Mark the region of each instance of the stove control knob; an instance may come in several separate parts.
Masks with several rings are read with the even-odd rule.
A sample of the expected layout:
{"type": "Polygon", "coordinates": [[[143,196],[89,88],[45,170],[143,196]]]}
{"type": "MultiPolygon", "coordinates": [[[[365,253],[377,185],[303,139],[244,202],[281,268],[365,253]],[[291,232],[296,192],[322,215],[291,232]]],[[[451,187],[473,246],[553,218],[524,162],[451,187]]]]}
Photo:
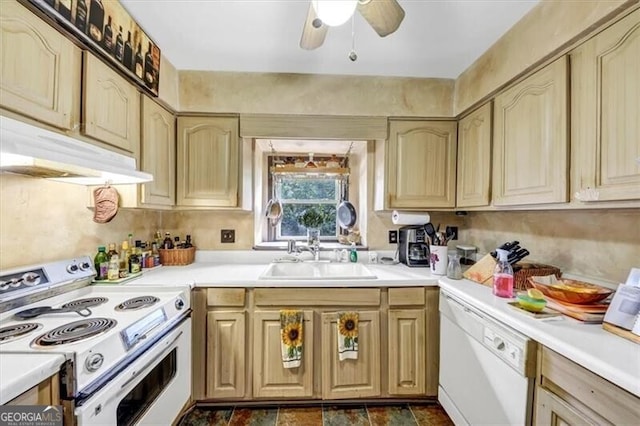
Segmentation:
{"type": "Polygon", "coordinates": [[[67,268],[66,268],[69,273],[73,274],[78,272],[78,265],[74,264],[70,264],[72,265],[68,265],[67,268]]]}
{"type": "Polygon", "coordinates": [[[185,304],[184,300],[180,297],[179,296],[175,302],[175,307],[177,310],[181,310],[184,308],[185,304]]]}
{"type": "Polygon", "coordinates": [[[99,353],[95,353],[88,356],[85,362],[86,369],[90,372],[94,372],[98,370],[102,365],[104,361],[104,356],[99,353]]]}
{"type": "Polygon", "coordinates": [[[91,264],[88,262],[82,262],[79,267],[81,271],[85,271],[90,269],[91,268],[91,264]]]}

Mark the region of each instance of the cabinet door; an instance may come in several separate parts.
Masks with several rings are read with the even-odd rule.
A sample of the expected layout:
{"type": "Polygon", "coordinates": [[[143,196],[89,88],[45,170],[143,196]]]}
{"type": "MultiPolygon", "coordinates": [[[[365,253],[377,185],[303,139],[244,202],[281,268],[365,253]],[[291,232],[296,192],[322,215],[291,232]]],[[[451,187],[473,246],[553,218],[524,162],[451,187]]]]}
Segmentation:
{"type": "Polygon", "coordinates": [[[340,362],[338,355],[337,331],[338,321],[338,313],[322,313],[322,346],[321,350],[322,390],[322,399],[333,399],[371,397],[380,396],[380,324],[378,311],[359,311],[358,338],[358,360],[348,359],[340,362]]]}
{"type": "Polygon", "coordinates": [[[536,393],[535,414],[535,425],[565,426],[580,425],[594,425],[599,424],[578,410],[550,392],[543,388],[537,387],[536,393]]]}
{"type": "Polygon", "coordinates": [[[241,398],[245,396],[245,313],[241,311],[215,311],[207,313],[207,369],[206,398],[241,398]]]}
{"type": "Polygon", "coordinates": [[[253,343],[253,396],[260,398],[267,397],[290,398],[313,397],[313,344],[314,336],[313,311],[305,309],[303,328],[303,358],[300,368],[283,368],[281,350],[281,328],[279,311],[259,311],[254,313],[253,343]]]}
{"type": "Polygon", "coordinates": [[[640,196],[640,81],[640,9],[631,14],[586,42],[571,53],[572,69],[572,157],[574,172],[572,178],[574,198],[580,201],[637,200],[640,196]]]}
{"type": "Polygon", "coordinates": [[[6,403],[6,405],[60,405],[59,377],[57,373],[49,378],[45,380],[6,403]]]}
{"type": "Polygon", "coordinates": [[[156,103],[143,95],[142,116],[142,147],[141,158],[142,170],[150,173],[155,177],[152,182],[142,184],[141,203],[153,205],[171,206],[175,204],[175,169],[176,165],[175,158],[175,119],[173,115],[156,103]]]}
{"type": "Polygon", "coordinates": [[[88,136],[132,154],[139,159],[140,141],[140,95],[136,88],[97,58],[85,51],[84,61],[83,100],[84,133],[88,136]]]}
{"type": "Polygon", "coordinates": [[[71,129],[78,118],[80,93],[81,52],[76,46],[54,29],[16,1],[2,1],[0,12],[0,73],[0,104],[6,108],[28,116],[62,129],[71,129]]]}
{"type": "Polygon", "coordinates": [[[567,58],[563,57],[495,97],[495,110],[493,178],[493,204],[499,206],[567,202],[568,170],[567,158],[568,154],[567,75],[567,58]]]}
{"type": "Polygon", "coordinates": [[[423,309],[390,309],[388,313],[389,388],[389,395],[425,395],[425,313],[423,309]]]}
{"type": "Polygon", "coordinates": [[[456,142],[456,122],[418,121],[403,121],[391,120],[390,125],[390,131],[387,155],[387,172],[389,208],[400,208],[455,207],[456,142]]]}
{"type": "Polygon", "coordinates": [[[459,121],[458,129],[458,152],[457,175],[457,192],[456,207],[462,207],[489,206],[491,159],[491,133],[492,106],[489,102],[459,121]]]}
{"type": "Polygon", "coordinates": [[[178,121],[177,164],[177,204],[181,206],[202,207],[234,207],[238,205],[238,179],[239,155],[238,118],[202,117],[180,117],[178,121]]]}

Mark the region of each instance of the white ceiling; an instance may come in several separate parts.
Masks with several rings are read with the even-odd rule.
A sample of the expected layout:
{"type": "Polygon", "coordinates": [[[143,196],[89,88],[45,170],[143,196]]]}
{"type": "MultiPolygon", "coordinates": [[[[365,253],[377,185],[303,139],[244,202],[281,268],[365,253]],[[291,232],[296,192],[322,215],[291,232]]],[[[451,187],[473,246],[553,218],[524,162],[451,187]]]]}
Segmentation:
{"type": "Polygon", "coordinates": [[[313,51],[300,49],[299,43],[310,0],[121,0],[134,18],[160,47],[162,52],[178,70],[199,70],[360,75],[455,78],[535,5],[539,0],[398,0],[407,14],[398,31],[381,39],[360,15],[356,12],[355,27],[357,62],[352,62],[347,58],[351,48],[351,21],[342,26],[330,28],[323,46],[313,51]]]}

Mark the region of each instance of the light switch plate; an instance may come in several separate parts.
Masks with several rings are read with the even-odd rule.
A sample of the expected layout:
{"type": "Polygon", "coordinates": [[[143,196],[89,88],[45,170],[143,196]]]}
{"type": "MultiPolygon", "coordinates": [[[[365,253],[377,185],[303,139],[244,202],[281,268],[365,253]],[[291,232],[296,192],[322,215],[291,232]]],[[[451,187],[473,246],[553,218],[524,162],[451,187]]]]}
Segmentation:
{"type": "Polygon", "coordinates": [[[231,229],[231,230],[227,229],[223,229],[222,231],[221,229],[221,243],[234,243],[235,241],[235,230],[231,229]]]}
{"type": "Polygon", "coordinates": [[[397,244],[398,242],[398,231],[396,230],[390,230],[388,236],[388,243],[391,244],[397,244]]]}

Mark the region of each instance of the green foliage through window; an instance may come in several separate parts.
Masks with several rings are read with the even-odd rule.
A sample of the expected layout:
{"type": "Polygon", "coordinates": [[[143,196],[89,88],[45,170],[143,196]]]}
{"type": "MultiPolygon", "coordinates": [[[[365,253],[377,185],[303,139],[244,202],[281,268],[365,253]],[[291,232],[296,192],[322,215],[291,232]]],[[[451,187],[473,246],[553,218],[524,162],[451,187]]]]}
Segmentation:
{"type": "Polygon", "coordinates": [[[283,206],[283,213],[282,220],[277,230],[276,239],[302,238],[306,237],[306,228],[299,223],[299,218],[307,209],[314,208],[327,218],[320,228],[321,238],[337,238],[338,232],[336,213],[337,206],[341,199],[340,198],[342,181],[338,178],[278,177],[276,184],[276,193],[283,206]]]}

